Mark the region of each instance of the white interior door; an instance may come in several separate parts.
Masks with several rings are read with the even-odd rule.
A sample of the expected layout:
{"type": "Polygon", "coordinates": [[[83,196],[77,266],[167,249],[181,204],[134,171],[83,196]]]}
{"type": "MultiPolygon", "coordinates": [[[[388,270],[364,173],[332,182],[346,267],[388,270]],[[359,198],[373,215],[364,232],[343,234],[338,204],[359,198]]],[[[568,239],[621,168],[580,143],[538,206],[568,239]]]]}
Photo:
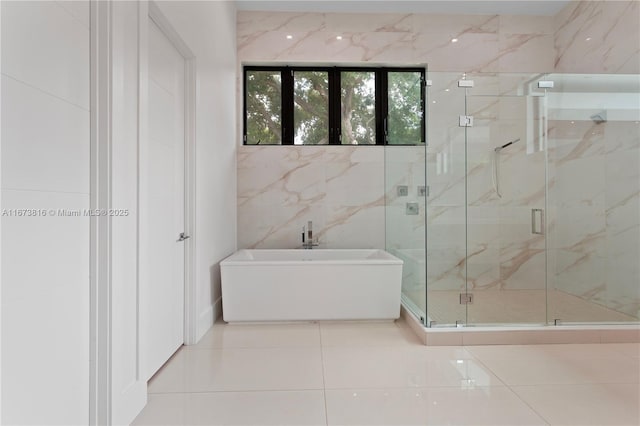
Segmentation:
{"type": "Polygon", "coordinates": [[[149,379],[184,342],[184,244],[179,235],[184,232],[185,214],[184,178],[185,128],[185,59],[155,23],[149,18],[148,57],[148,108],[149,137],[146,164],[146,195],[142,198],[147,204],[145,220],[145,260],[148,294],[145,301],[147,314],[144,340],[146,357],[145,370],[149,379]]]}

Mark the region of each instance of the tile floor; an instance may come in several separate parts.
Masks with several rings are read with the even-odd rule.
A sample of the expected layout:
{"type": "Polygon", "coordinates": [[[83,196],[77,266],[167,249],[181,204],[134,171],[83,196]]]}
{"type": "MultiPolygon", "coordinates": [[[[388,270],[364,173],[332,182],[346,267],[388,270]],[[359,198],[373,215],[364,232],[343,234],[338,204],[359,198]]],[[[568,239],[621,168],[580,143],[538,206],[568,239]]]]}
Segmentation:
{"type": "Polygon", "coordinates": [[[640,344],[581,344],[559,345],[435,347],[422,346],[403,321],[371,323],[324,323],[232,325],[217,322],[198,345],[182,348],[149,383],[149,403],[135,421],[134,425],[526,425],[640,425],[640,344]]]}

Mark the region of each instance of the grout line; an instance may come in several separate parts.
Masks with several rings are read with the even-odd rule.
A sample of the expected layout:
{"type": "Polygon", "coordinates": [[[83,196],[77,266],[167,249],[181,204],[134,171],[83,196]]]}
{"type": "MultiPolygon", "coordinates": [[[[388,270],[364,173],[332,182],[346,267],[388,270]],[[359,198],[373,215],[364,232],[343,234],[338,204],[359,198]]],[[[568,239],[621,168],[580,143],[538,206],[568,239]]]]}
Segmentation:
{"type": "Polygon", "coordinates": [[[74,20],[78,23],[85,29],[89,31],[90,31],[90,26],[86,26],[88,25],[78,16],[72,11],[65,6],[64,2],[57,0],[55,2],[55,3],[62,8],[71,16],[73,20],[74,20]]]}
{"type": "Polygon", "coordinates": [[[189,345],[185,346],[185,350],[190,351],[202,351],[206,350],[215,351],[240,350],[251,350],[274,349],[312,349],[319,347],[315,345],[307,345],[303,346],[299,345],[290,345],[258,346],[234,346],[222,348],[218,347],[194,347],[195,345],[189,345]]]}
{"type": "Polygon", "coordinates": [[[6,188],[2,187],[0,191],[23,192],[31,192],[47,194],[58,194],[79,195],[88,196],[91,194],[88,192],[77,192],[71,191],[49,190],[32,189],[10,188],[6,188]]]}
{"type": "Polygon", "coordinates": [[[6,73],[2,72],[1,75],[15,81],[28,87],[32,89],[54,98],[64,102],[77,108],[82,110],[83,112],[90,113],[90,108],[82,106],[75,103],[60,96],[29,83],[6,73]]]}
{"type": "Polygon", "coordinates": [[[546,423],[548,424],[546,425],[551,425],[552,423],[544,416],[530,404],[519,395],[511,386],[507,386],[507,387],[512,394],[513,394],[528,407],[546,423]]]}
{"type": "Polygon", "coordinates": [[[461,346],[473,357],[476,362],[480,364],[489,371],[513,394],[535,413],[541,419],[548,425],[552,424],[540,413],[519,395],[512,387],[495,372],[476,355],[472,351],[467,349],[468,346],[461,346]]]}
{"type": "Polygon", "coordinates": [[[208,394],[231,393],[265,393],[282,392],[280,393],[291,392],[293,393],[298,392],[317,392],[323,390],[318,388],[314,389],[308,389],[304,388],[302,389],[261,389],[239,390],[201,390],[195,391],[191,390],[179,391],[171,391],[149,392],[148,395],[161,395],[184,394],[208,394]]]}
{"type": "Polygon", "coordinates": [[[322,378],[323,390],[322,388],[324,404],[325,412],[325,424],[328,426],[328,413],[327,406],[326,389],[325,376],[324,357],[324,353],[322,339],[321,326],[320,322],[317,322],[320,345],[321,365],[322,371],[322,378]]]}
{"type": "Polygon", "coordinates": [[[509,385],[495,372],[477,356],[472,351],[467,349],[469,346],[462,345],[462,348],[469,354],[473,357],[473,360],[481,365],[487,370],[491,372],[504,386],[509,387],[509,385]]]}

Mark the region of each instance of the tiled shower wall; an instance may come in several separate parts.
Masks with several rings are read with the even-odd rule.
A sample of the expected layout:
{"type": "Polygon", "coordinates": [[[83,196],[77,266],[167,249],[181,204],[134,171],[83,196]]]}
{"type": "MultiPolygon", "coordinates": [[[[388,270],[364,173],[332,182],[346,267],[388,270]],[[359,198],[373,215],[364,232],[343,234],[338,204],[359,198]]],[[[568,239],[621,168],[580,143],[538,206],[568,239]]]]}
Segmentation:
{"type": "Polygon", "coordinates": [[[621,1],[573,1],[553,18],[555,40],[554,45],[556,49],[554,71],[564,73],[598,73],[635,74],[640,73],[640,40],[638,36],[640,29],[640,5],[638,1],[630,0],[621,1]]]}
{"type": "MultiPolygon", "coordinates": [[[[549,205],[553,228],[549,243],[549,254],[552,283],[558,289],[636,317],[640,315],[640,167],[640,127],[638,114],[639,94],[607,94],[606,90],[582,104],[569,95],[552,95],[549,100],[552,106],[562,106],[564,118],[550,117],[549,128],[550,182],[549,205]],[[589,117],[601,108],[609,111],[607,123],[596,124],[589,117]]],[[[564,73],[599,73],[640,74],[640,3],[636,1],[619,2],[573,2],[555,17],[556,43],[556,71],[564,73]]]]}
{"type": "MultiPolygon", "coordinates": [[[[638,1],[618,2],[573,2],[554,17],[520,16],[499,16],[287,13],[239,12],[237,27],[239,64],[292,63],[403,65],[428,65],[429,72],[452,71],[445,85],[454,89],[456,80],[466,71],[476,82],[476,87],[490,94],[505,94],[511,86],[502,88],[499,77],[505,73],[583,72],[600,73],[640,73],[639,39],[628,35],[638,33],[638,1]]],[[[394,199],[395,183],[419,181],[409,170],[420,172],[414,163],[425,153],[406,156],[401,146],[388,151],[385,171],[385,153],[381,147],[239,146],[238,157],[238,248],[272,248],[299,247],[302,227],[310,219],[322,246],[335,248],[362,247],[385,247],[385,190],[391,202],[387,212],[387,226],[398,216],[393,236],[387,236],[390,248],[400,241],[419,248],[415,235],[424,236],[424,200],[417,197],[421,214],[402,221],[404,200],[394,199]]],[[[507,242],[499,235],[519,235],[498,229],[495,217],[488,218],[497,201],[485,198],[490,186],[491,158],[481,154],[472,165],[478,186],[470,186],[470,250],[469,273],[473,288],[538,288],[543,281],[529,277],[539,273],[540,243],[526,235],[507,242]]],[[[460,271],[464,240],[459,234],[464,218],[455,216],[464,206],[463,187],[449,176],[429,176],[431,188],[430,237],[432,255],[429,282],[433,289],[454,289],[462,285],[460,271]]],[[[589,227],[568,227],[550,213],[557,222],[549,236],[551,279],[562,289],[630,313],[638,310],[637,271],[619,270],[619,276],[633,277],[621,287],[614,287],[601,280],[583,281],[580,274],[571,276],[566,264],[582,250],[570,241],[592,243],[589,227]]],[[[465,173],[459,149],[464,143],[464,130],[451,121],[464,111],[464,104],[450,106],[449,110],[440,105],[430,105],[428,168],[435,174],[438,154],[449,153],[450,173],[465,173]]],[[[622,241],[614,251],[638,258],[638,242],[632,236],[638,232],[637,215],[630,234],[613,230],[621,223],[603,207],[598,221],[607,228],[598,230],[599,241],[622,241]]],[[[505,156],[504,174],[511,168],[523,185],[538,181],[522,174],[523,167],[541,161],[540,153],[528,152],[524,143],[505,156]]],[[[631,219],[638,206],[638,176],[611,176],[607,182],[626,180],[625,195],[613,204],[627,199],[624,216],[631,219]]],[[[507,212],[527,211],[538,206],[543,185],[539,188],[529,185],[507,212]]],[[[484,119],[499,118],[503,123],[514,107],[490,102],[476,107],[484,119]]],[[[629,139],[607,150],[610,162],[614,155],[624,156],[627,162],[637,159],[638,140],[629,139]]],[[[570,165],[593,154],[577,149],[570,160],[551,165],[551,176],[574,176],[570,165]]],[[[562,185],[559,180],[551,186],[550,200],[571,200],[571,179],[562,185]]],[[[489,139],[481,135],[480,144],[490,153],[489,139]]],[[[550,149],[554,149],[554,134],[550,133],[550,149]]],[[[638,165],[630,164],[628,170],[638,170],[638,165]]],[[[514,219],[500,217],[500,224],[514,219]]],[[[638,135],[631,128],[627,135],[638,135]]]]}

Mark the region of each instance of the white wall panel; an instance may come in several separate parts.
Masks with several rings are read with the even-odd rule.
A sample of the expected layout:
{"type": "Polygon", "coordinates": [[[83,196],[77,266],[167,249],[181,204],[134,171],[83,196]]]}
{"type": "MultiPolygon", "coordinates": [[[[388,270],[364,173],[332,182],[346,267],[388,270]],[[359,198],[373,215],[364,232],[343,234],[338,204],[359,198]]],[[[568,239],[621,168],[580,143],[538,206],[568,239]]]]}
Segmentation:
{"type": "Polygon", "coordinates": [[[2,174],[3,187],[13,189],[83,193],[89,193],[89,146],[87,142],[89,131],[89,111],[50,95],[40,90],[3,75],[2,80],[3,141],[2,174]]]}
{"type": "Polygon", "coordinates": [[[88,10],[88,3],[75,5],[74,11],[54,2],[2,2],[2,208],[6,214],[2,216],[2,382],[2,424],[87,424],[89,416],[89,219],[83,212],[89,205],[89,27],[82,21],[80,10],[88,10]],[[21,209],[38,209],[41,216],[16,216],[21,209]]]}
{"type": "MultiPolygon", "coordinates": [[[[3,424],[85,424],[88,418],[89,302],[89,218],[49,214],[45,217],[2,217],[2,388],[3,424]]],[[[79,211],[88,207],[89,196],[85,194],[67,194],[50,192],[2,190],[2,209],[34,209],[79,211]]]]}
{"type": "Polygon", "coordinates": [[[89,29],[66,9],[54,2],[3,1],[2,24],[2,73],[89,110],[89,29]]]}

